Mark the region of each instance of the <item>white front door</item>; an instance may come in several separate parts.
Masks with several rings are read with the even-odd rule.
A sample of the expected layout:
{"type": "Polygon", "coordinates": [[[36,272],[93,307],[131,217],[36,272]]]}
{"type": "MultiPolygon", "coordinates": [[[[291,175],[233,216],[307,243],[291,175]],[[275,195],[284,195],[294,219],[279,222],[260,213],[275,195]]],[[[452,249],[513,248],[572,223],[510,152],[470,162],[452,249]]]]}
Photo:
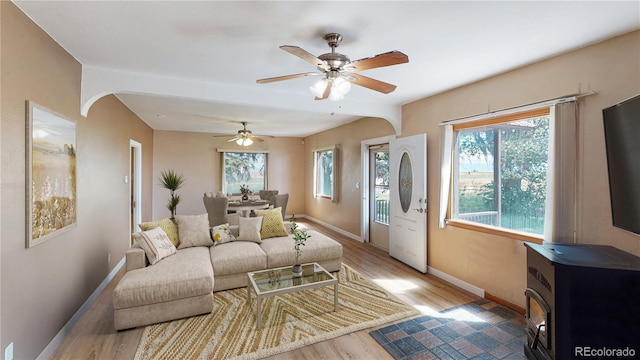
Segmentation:
{"type": "Polygon", "coordinates": [[[426,177],[426,133],[393,140],[390,143],[390,212],[389,243],[389,254],[393,257],[422,272],[427,273],[427,225],[426,190],[427,186],[426,177]]]}

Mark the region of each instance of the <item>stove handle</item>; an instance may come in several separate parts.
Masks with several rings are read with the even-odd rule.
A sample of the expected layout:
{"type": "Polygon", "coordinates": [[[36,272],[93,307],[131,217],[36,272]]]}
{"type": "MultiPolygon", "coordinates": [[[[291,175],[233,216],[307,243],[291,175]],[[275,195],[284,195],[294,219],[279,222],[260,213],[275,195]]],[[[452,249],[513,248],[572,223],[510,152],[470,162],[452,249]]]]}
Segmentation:
{"type": "Polygon", "coordinates": [[[545,323],[538,325],[535,337],[533,343],[531,347],[532,349],[536,349],[539,342],[539,337],[541,329],[541,328],[545,327],[545,323]]]}

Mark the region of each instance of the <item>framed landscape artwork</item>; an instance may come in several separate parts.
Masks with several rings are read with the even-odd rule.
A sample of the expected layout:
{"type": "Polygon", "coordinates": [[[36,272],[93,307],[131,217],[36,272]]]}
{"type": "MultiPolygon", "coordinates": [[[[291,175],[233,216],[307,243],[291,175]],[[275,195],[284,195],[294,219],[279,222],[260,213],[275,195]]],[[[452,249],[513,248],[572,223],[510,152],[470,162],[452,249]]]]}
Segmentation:
{"type": "Polygon", "coordinates": [[[77,208],[76,189],[76,122],[36,104],[31,101],[27,101],[26,137],[27,141],[26,148],[26,248],[37,245],[74,227],[76,223],[77,208]]]}

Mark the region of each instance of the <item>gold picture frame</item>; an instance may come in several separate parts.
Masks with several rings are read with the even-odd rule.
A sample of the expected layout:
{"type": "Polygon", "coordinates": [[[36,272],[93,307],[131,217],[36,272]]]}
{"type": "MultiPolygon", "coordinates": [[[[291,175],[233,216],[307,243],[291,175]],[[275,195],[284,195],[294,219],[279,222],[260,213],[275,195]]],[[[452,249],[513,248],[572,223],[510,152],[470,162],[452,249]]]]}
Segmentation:
{"type": "Polygon", "coordinates": [[[76,180],[76,122],[27,99],[26,104],[26,211],[26,247],[29,248],[42,243],[75,227],[77,215],[76,180]]]}

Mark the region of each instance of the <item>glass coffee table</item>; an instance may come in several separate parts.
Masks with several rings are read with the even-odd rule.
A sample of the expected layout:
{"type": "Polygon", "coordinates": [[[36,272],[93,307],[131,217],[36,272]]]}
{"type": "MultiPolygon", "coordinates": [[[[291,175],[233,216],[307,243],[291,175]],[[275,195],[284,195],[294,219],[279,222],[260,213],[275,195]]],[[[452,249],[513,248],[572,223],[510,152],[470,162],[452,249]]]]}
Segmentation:
{"type": "Polygon", "coordinates": [[[251,303],[251,294],[252,290],[256,293],[257,303],[257,330],[261,330],[261,302],[263,298],[299,291],[313,289],[324,286],[334,285],[334,311],[338,311],[338,280],[332,274],[327,271],[317,263],[302,264],[303,272],[301,276],[292,276],[292,266],[257,271],[247,273],[248,280],[247,291],[247,303],[251,303]]]}

